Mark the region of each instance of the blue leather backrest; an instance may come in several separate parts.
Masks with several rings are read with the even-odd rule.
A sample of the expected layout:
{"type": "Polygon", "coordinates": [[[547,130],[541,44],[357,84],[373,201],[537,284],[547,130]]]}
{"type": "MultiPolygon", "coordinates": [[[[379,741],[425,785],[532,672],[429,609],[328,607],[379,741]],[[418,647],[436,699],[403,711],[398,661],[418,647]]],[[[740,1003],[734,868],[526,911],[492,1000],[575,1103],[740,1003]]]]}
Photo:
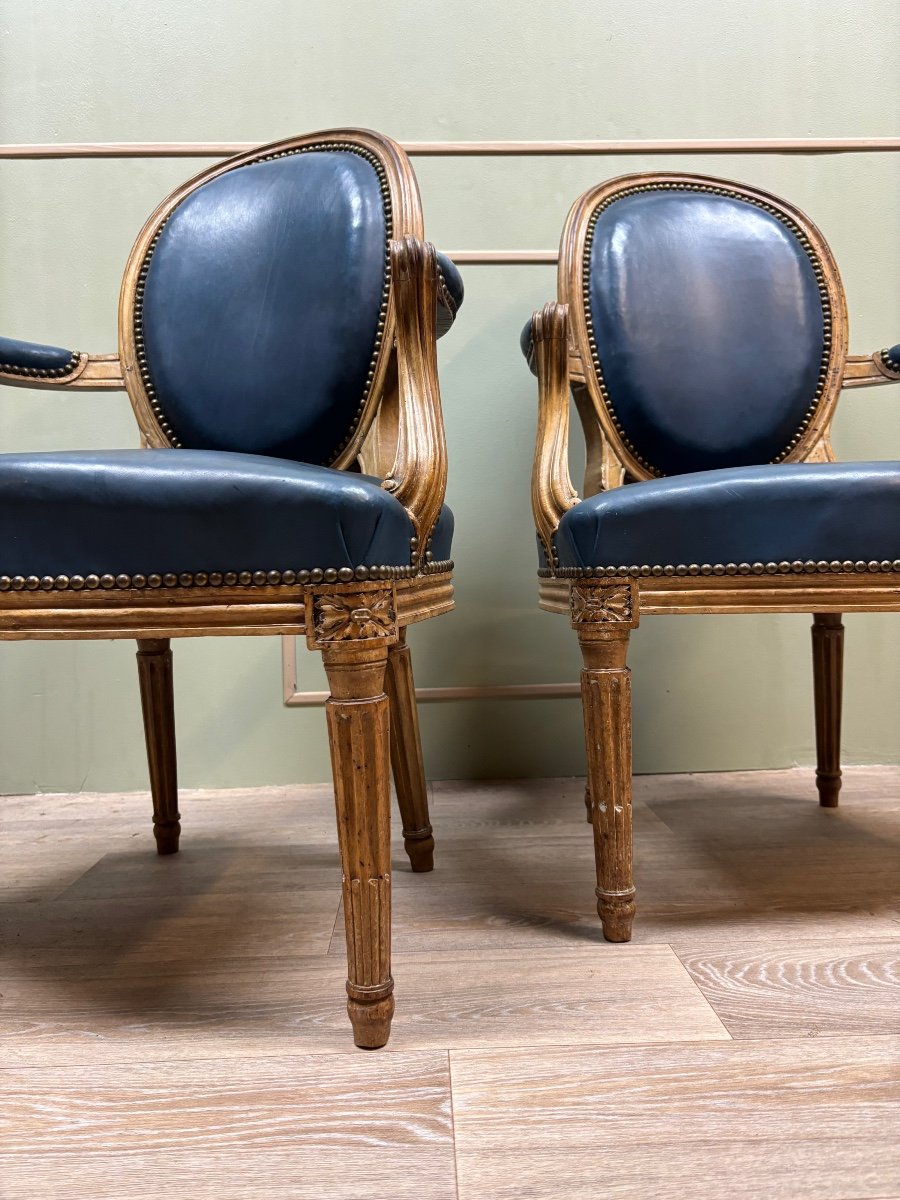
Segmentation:
{"type": "Polygon", "coordinates": [[[234,168],[193,190],[168,217],[145,264],[146,278],[137,295],[136,332],[145,387],[173,442],[186,447],[239,451],[330,464],[354,431],[369,388],[379,348],[386,300],[390,218],[388,192],[370,158],[354,151],[313,149],[234,168]]]}
{"type": "Polygon", "coordinates": [[[689,190],[653,185],[627,190],[599,208],[588,249],[585,304],[595,364],[610,413],[626,446],[651,474],[664,475],[774,461],[784,456],[812,415],[825,378],[828,301],[807,252],[791,224],[750,201],[708,188],[689,190]]]}

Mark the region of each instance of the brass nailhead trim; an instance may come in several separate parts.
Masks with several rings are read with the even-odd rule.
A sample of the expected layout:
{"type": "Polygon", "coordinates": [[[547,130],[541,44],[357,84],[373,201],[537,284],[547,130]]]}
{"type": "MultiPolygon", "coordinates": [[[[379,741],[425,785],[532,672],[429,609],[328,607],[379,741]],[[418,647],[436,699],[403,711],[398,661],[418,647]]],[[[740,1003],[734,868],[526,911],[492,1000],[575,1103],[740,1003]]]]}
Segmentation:
{"type": "Polygon", "coordinates": [[[0,362],[0,373],[21,377],[40,379],[61,379],[72,373],[78,367],[81,357],[81,352],[73,351],[67,364],[62,367],[42,369],[0,362]]]}
{"type": "Polygon", "coordinates": [[[900,362],[895,362],[890,356],[889,349],[882,349],[879,354],[881,363],[885,370],[900,377],[900,362]]]}
{"type": "Polygon", "coordinates": [[[639,576],[758,575],[879,573],[900,572],[900,559],[875,561],[851,560],[795,560],[791,561],[715,564],[642,565],[593,567],[558,567],[555,572],[548,568],[538,568],[538,578],[598,578],[616,576],[635,577],[639,576]]]}
{"type": "MultiPolygon", "coordinates": [[[[369,399],[382,346],[390,287],[390,246],[393,228],[391,195],[384,164],[371,150],[355,143],[327,141],[270,154],[258,156],[234,166],[231,170],[295,155],[317,151],[342,151],[356,154],[367,161],[375,170],[384,205],[385,225],[384,281],[380,305],[375,342],[367,373],[363,395],[346,436],[328,458],[319,465],[328,466],[337,458],[353,438],[369,399]]],[[[168,215],[156,231],[142,263],[135,289],[134,314],[134,335],[139,372],[146,395],[160,428],[174,448],[183,448],[183,444],[176,435],[166,417],[162,403],[157,395],[150,375],[142,325],[143,305],[146,282],[152,257],[166,224],[193,192],[191,192],[168,215]]]]}
{"type": "Polygon", "coordinates": [[[106,574],[99,576],[95,574],[66,576],[0,576],[0,592],[30,590],[60,591],[90,589],[143,589],[235,586],[256,587],[305,585],[311,583],[410,579],[418,576],[451,572],[454,566],[452,559],[438,562],[429,561],[419,570],[411,566],[390,566],[384,565],[301,570],[274,571],[213,572],[119,575],[106,574]]]}
{"type": "Polygon", "coordinates": [[[593,366],[604,403],[614,426],[623,443],[638,463],[654,477],[664,477],[664,472],[647,462],[638,452],[626,434],[614,409],[600,363],[590,305],[590,266],[593,242],[598,219],[605,210],[621,198],[640,193],[669,190],[720,195],[746,202],[774,216],[797,238],[810,261],[820,296],[823,314],[823,349],[816,389],[808,410],[788,445],[770,461],[781,462],[796,448],[809,426],[818,407],[827,380],[832,348],[832,318],[831,305],[822,265],[806,233],[787,215],[773,205],[744,195],[729,187],[679,182],[674,181],[633,186],[617,192],[597,205],[589,221],[582,266],[583,305],[593,366]]]}

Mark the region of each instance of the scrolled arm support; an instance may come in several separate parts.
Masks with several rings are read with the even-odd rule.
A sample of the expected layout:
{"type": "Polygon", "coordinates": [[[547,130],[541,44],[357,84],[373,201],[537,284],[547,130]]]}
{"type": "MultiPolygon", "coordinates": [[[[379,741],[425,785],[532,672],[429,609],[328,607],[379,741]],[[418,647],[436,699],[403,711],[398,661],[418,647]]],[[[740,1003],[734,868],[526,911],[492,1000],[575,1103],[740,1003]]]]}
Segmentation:
{"type": "Polygon", "coordinates": [[[568,343],[568,305],[549,303],[533,315],[531,329],[531,365],[538,379],[538,415],[536,445],[532,477],[532,505],[536,528],[550,563],[554,562],[554,538],[561,518],[579,499],[570,479],[568,463],[569,409],[568,343]]]}
{"type": "Polygon", "coordinates": [[[416,533],[413,563],[424,561],[430,538],[443,506],[447,479],[447,455],[438,379],[436,350],[437,328],[436,319],[440,282],[435,248],[411,236],[391,241],[391,269],[395,310],[398,418],[396,451],[393,465],[382,486],[393,493],[408,512],[416,533]]]}

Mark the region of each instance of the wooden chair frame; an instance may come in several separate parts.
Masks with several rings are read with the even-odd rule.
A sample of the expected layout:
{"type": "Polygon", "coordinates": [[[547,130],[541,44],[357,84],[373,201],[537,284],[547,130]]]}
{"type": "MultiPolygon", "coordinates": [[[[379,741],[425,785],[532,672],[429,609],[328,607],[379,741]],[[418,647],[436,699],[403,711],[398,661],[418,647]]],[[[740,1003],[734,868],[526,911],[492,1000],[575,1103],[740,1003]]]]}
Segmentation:
{"type": "Polygon", "coordinates": [[[812,627],[818,793],[823,807],[836,807],[841,780],[840,753],[843,641],[842,612],[900,611],[900,562],[812,562],[619,565],[580,569],[558,567],[554,538],[562,516],[580,500],[568,474],[569,394],[581,419],[586,445],[585,496],[658,474],[628,445],[606,391],[591,332],[587,295],[590,240],[597,215],[616,198],[643,189],[691,190],[733,196],[764,208],[794,231],[809,256],[820,287],[826,319],[825,347],[818,390],[802,429],[776,462],[833,462],[830,427],[841,389],[898,382],[900,373],[883,350],[868,356],[847,355],[848,324],[844,291],[834,259],[821,234],[802,212],[772,195],[738,183],[702,176],[647,172],[624,177],[593,187],[574,203],[561,236],[557,300],[534,314],[532,322],[532,364],[538,377],[539,411],[532,485],[533,518],[548,562],[539,572],[541,608],[569,615],[583,655],[582,691],[588,770],[585,801],[595,840],[598,911],[607,940],[629,941],[636,902],[632,870],[631,681],[626,662],[630,635],[642,616],[670,614],[812,613],[812,627]]]}
{"type": "Polygon", "coordinates": [[[367,158],[378,172],[389,218],[389,260],[378,354],[354,430],[330,465],[347,469],[358,461],[404,504],[415,530],[409,566],[267,571],[264,564],[239,564],[225,574],[161,575],[117,576],[0,577],[0,639],[135,638],[158,851],[175,853],[179,839],[171,639],[192,636],[305,634],[309,648],[322,653],[331,693],[326,707],[334,777],[348,956],[348,1009],[357,1045],[377,1048],[388,1040],[394,1005],[390,962],[391,864],[389,799],[392,762],[407,851],[414,871],[432,870],[434,842],[429,817],[409,648],[406,644],[406,626],[453,609],[452,562],[434,562],[428,545],[446,493],[447,462],[436,360],[436,305],[445,291],[433,247],[423,241],[423,220],[415,176],[404,153],[393,141],[369,131],[336,129],[258,148],[200,173],[169,195],[150,217],[136,241],[124,272],[119,309],[118,355],[75,354],[64,373],[0,371],[0,382],[39,389],[127,390],[145,446],[177,447],[162,410],[154,401],[135,319],[150,250],[169,213],[202,183],[245,164],[313,149],[351,149],[367,158]]]}

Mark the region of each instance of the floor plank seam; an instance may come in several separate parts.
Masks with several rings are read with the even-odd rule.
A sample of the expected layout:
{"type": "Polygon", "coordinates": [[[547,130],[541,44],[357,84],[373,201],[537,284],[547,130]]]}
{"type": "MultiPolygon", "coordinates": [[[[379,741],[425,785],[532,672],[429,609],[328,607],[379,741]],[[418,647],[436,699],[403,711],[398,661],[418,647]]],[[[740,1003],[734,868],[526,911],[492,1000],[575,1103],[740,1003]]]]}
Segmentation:
{"type": "Polygon", "coordinates": [[[452,1052],[447,1049],[448,1089],[449,1094],[450,1116],[451,1136],[453,1151],[454,1185],[456,1197],[460,1200],[458,1148],[457,1142],[452,1070],[452,1052]]]}

